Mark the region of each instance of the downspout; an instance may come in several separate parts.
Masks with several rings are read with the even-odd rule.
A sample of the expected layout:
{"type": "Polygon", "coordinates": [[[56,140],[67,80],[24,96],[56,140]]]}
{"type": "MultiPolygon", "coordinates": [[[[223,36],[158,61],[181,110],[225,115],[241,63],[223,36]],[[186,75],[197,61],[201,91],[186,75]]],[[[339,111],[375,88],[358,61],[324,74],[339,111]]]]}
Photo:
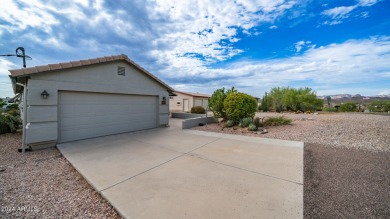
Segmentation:
{"type": "Polygon", "coordinates": [[[26,149],[25,138],[26,138],[26,134],[27,116],[27,85],[27,81],[26,79],[26,84],[23,84],[16,82],[16,84],[23,87],[23,123],[22,140],[22,153],[24,153],[26,149]]]}

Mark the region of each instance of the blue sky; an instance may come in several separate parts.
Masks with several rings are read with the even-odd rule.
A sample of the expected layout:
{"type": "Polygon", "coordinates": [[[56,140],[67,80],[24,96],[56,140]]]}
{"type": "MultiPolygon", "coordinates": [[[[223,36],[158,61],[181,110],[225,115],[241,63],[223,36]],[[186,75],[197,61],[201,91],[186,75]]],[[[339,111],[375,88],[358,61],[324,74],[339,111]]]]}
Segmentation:
{"type": "MultiPolygon", "coordinates": [[[[59,0],[55,1],[33,0],[0,0],[0,54],[14,53],[17,47],[22,46],[33,59],[26,62],[28,67],[119,54],[126,54],[133,60],[178,90],[211,94],[217,88],[235,86],[239,91],[260,97],[274,86],[311,87],[320,95],[327,95],[345,93],[368,95],[390,94],[390,12],[390,0],[318,1],[256,0],[216,1],[202,0],[195,1],[169,0],[132,1],[120,0],[113,1],[95,0],[59,0]]],[[[13,96],[11,85],[8,78],[8,69],[21,68],[22,61],[15,57],[0,57],[0,97],[13,96]]]]}

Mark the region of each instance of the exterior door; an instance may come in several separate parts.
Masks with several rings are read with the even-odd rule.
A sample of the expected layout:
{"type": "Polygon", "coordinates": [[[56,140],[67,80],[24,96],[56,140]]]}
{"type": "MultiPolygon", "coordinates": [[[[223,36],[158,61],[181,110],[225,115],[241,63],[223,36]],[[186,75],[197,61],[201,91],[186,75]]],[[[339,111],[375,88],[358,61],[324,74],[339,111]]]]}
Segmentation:
{"type": "Polygon", "coordinates": [[[189,112],[189,100],[187,99],[183,99],[183,111],[185,112],[189,112]]]}

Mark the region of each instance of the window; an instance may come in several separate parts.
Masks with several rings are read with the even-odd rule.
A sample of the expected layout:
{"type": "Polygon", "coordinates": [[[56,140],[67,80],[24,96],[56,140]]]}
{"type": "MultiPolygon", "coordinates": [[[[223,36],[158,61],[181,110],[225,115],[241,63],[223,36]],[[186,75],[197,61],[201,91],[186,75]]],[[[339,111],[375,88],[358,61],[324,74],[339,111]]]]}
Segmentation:
{"type": "Polygon", "coordinates": [[[181,102],[177,102],[177,105],[181,105],[181,102]]]}
{"type": "Polygon", "coordinates": [[[170,97],[170,100],[173,100],[173,97],[170,97]]]}
{"type": "Polygon", "coordinates": [[[125,76],[126,72],[125,74],[125,67],[119,66],[117,68],[117,74],[121,76],[125,76]]]}

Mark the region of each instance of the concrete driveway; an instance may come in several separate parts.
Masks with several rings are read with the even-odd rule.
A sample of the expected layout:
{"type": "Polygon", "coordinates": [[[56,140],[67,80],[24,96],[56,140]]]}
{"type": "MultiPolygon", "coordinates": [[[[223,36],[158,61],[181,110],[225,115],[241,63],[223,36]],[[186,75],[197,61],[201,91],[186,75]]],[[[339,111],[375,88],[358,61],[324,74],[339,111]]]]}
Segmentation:
{"type": "Polygon", "coordinates": [[[303,218],[303,142],[297,142],[204,132],[192,130],[181,130],[181,120],[171,119],[171,127],[109,136],[66,143],[58,145],[59,150],[96,190],[114,206],[123,217],[130,218],[303,218]]]}

